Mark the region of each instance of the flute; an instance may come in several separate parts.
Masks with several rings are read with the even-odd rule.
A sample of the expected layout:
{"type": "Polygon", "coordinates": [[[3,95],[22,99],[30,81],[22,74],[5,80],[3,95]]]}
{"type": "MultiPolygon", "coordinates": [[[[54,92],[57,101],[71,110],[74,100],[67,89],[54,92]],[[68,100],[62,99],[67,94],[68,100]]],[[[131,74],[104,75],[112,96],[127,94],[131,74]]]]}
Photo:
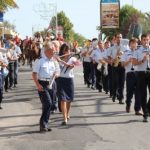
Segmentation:
{"type": "Polygon", "coordinates": [[[76,52],[74,52],[69,53],[71,54],[65,54],[60,56],[56,56],[60,58],[67,56],[76,54],[74,53],[76,52]]]}

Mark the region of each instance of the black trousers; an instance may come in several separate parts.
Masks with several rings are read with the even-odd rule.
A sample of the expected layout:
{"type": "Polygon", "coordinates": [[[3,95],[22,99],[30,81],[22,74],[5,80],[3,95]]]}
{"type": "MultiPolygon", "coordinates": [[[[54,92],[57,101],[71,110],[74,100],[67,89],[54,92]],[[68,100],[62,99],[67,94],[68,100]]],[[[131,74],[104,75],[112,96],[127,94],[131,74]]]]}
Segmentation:
{"type": "Polygon", "coordinates": [[[9,78],[9,87],[12,87],[14,83],[14,62],[10,62],[9,65],[9,76],[8,74],[9,78]]]}
{"type": "Polygon", "coordinates": [[[144,115],[142,116],[147,117],[148,117],[148,113],[150,112],[150,97],[147,103],[147,87],[150,94],[150,72],[148,71],[138,71],[137,73],[138,77],[137,75],[138,79],[138,85],[137,83],[138,88],[138,92],[140,92],[141,96],[141,104],[144,115]]]}
{"type": "Polygon", "coordinates": [[[40,120],[40,128],[43,129],[41,128],[46,128],[48,127],[48,123],[51,112],[51,111],[53,104],[54,93],[53,88],[54,90],[55,86],[53,83],[52,89],[49,89],[49,82],[45,81],[39,81],[39,82],[43,87],[43,91],[38,91],[39,95],[42,105],[42,112],[40,120]]]}
{"type": "Polygon", "coordinates": [[[105,70],[107,69],[106,66],[102,66],[101,70],[102,74],[102,83],[104,91],[107,92],[109,91],[109,87],[108,78],[108,74],[105,74],[105,70]]]}
{"type": "Polygon", "coordinates": [[[90,63],[91,71],[91,83],[93,87],[96,87],[96,68],[94,64],[93,63],[93,62],[90,63]]]}
{"type": "Polygon", "coordinates": [[[118,67],[112,67],[112,90],[113,88],[112,95],[113,93],[112,98],[115,99],[117,95],[117,97],[119,101],[122,101],[124,97],[123,93],[124,89],[125,77],[125,71],[124,67],[120,66],[122,65],[120,63],[118,67]]]}
{"type": "Polygon", "coordinates": [[[109,63],[108,66],[108,86],[110,94],[111,97],[113,92],[112,85],[112,79],[113,81],[112,76],[112,67],[109,63]]]}
{"type": "Polygon", "coordinates": [[[99,70],[97,69],[98,63],[93,64],[94,66],[95,73],[96,81],[96,87],[100,92],[102,89],[102,74],[101,70],[99,70]]]}
{"type": "Polygon", "coordinates": [[[83,62],[83,70],[84,76],[84,80],[87,85],[90,85],[91,83],[91,69],[90,62],[83,62]]]}
{"type": "Polygon", "coordinates": [[[128,72],[126,75],[126,104],[129,108],[130,107],[132,100],[134,94],[135,96],[135,102],[134,107],[135,111],[139,111],[141,108],[141,103],[140,92],[138,91],[137,84],[137,72],[128,72]]]}

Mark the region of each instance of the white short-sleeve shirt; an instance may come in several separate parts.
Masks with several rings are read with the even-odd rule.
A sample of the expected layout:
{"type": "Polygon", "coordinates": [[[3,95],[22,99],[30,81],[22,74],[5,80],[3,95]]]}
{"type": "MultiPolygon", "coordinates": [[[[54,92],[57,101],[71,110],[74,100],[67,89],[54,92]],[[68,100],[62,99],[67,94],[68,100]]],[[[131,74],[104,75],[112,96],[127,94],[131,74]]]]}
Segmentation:
{"type": "MultiPolygon", "coordinates": [[[[69,78],[74,78],[73,68],[71,69],[64,65],[61,65],[60,77],[69,78]]],[[[67,64],[71,64],[70,65],[77,61],[77,58],[73,57],[72,57],[68,60],[67,64]]]]}
{"type": "Polygon", "coordinates": [[[45,56],[39,59],[36,59],[36,60],[34,64],[32,73],[33,72],[34,72],[38,74],[38,79],[42,79],[45,78],[49,79],[53,77],[54,73],[59,72],[60,72],[60,70],[59,65],[56,65],[55,62],[57,60],[52,59],[54,58],[49,59],[45,56]]]}
{"type": "MultiPolygon", "coordinates": [[[[129,61],[130,58],[133,58],[135,51],[129,50],[127,51],[123,54],[121,58],[121,62],[125,62],[129,61]]],[[[130,72],[137,71],[137,66],[133,66],[132,62],[131,64],[130,62],[129,64],[125,66],[125,69],[126,73],[130,72]],[[131,69],[134,68],[134,70],[131,69]]]]}
{"type": "MultiPolygon", "coordinates": [[[[137,51],[135,51],[133,58],[137,59],[138,61],[142,61],[144,57],[147,53],[150,53],[150,47],[146,48],[145,49],[142,45],[137,51]]],[[[150,69],[150,60],[146,61],[145,60],[142,64],[138,65],[137,66],[137,71],[146,71],[148,66],[150,69]]]]}

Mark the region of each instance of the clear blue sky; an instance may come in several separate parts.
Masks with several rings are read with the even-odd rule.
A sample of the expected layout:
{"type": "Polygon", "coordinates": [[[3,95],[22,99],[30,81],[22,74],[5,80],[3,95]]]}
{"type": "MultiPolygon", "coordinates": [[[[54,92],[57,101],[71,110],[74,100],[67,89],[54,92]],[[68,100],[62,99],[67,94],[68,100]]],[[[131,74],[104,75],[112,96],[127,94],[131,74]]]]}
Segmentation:
{"type": "MultiPolygon", "coordinates": [[[[75,32],[79,33],[86,37],[86,38],[90,38],[97,37],[98,35],[98,31],[96,30],[96,26],[98,26],[100,21],[99,10],[100,12],[99,8],[100,0],[16,0],[20,8],[14,10],[10,10],[5,14],[4,19],[9,21],[14,24],[15,24],[17,32],[19,32],[23,38],[27,35],[32,36],[32,27],[33,27],[38,30],[38,25],[41,29],[41,27],[45,27],[48,26],[48,21],[44,20],[41,19],[38,13],[35,12],[35,6],[37,6],[37,2],[39,3],[42,1],[49,3],[56,3],[57,5],[57,10],[58,12],[62,10],[64,11],[67,17],[69,17],[70,21],[73,23],[75,32]]],[[[143,12],[149,12],[150,10],[150,0],[120,0],[121,6],[128,4],[132,5],[143,12]]]]}

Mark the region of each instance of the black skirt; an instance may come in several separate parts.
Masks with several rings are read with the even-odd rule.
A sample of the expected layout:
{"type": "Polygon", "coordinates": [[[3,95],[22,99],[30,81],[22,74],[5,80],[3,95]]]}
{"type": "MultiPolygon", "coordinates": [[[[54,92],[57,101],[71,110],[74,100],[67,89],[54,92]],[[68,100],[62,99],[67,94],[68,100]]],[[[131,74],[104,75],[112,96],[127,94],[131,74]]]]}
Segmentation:
{"type": "Polygon", "coordinates": [[[58,90],[57,92],[59,100],[61,101],[61,100],[70,102],[74,100],[74,82],[73,78],[67,78],[59,77],[57,83],[57,90],[58,90]]]}

